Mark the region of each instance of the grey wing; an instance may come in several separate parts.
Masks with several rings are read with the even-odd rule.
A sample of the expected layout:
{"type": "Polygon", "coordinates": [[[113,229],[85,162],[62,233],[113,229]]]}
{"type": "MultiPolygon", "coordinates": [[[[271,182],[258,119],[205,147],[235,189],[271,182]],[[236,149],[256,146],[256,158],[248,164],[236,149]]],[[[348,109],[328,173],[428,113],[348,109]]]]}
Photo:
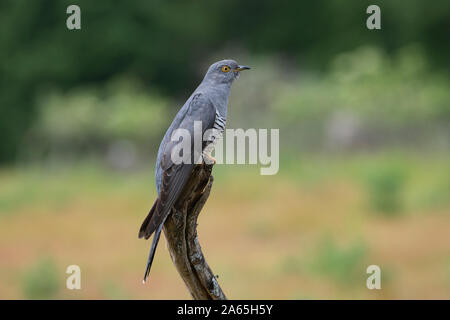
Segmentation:
{"type": "MultiPolygon", "coordinates": [[[[165,220],[191,175],[194,166],[193,162],[177,164],[173,163],[171,156],[172,150],[178,142],[171,141],[166,147],[161,157],[162,179],[161,187],[159,196],[152,209],[142,225],[139,234],[139,238],[144,236],[147,240],[152,234],[165,220]]],[[[207,129],[211,129],[214,124],[216,113],[215,108],[211,101],[201,93],[194,95],[191,101],[188,110],[178,127],[189,131],[191,135],[191,154],[194,154],[194,146],[193,142],[194,132],[194,121],[202,121],[202,135],[207,129]]]]}

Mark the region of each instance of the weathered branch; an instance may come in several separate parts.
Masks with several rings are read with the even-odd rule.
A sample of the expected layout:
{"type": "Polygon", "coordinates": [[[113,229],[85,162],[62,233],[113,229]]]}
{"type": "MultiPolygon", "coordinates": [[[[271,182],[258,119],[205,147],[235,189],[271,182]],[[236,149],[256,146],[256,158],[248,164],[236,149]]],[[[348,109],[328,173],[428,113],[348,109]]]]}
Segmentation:
{"type": "Polygon", "coordinates": [[[226,300],[225,295],[219,285],[216,278],[207,263],[202,252],[198,239],[197,230],[197,222],[198,216],[209,196],[213,181],[213,177],[211,173],[213,165],[200,164],[196,166],[191,178],[187,183],[164,225],[164,231],[171,257],[173,262],[186,285],[193,299],[211,300],[226,300]]]}

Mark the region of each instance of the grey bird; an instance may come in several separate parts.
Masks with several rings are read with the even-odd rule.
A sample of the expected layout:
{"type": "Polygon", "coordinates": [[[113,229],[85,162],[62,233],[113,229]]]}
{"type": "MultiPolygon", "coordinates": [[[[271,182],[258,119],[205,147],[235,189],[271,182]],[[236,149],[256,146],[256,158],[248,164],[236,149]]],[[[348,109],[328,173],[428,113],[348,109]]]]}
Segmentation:
{"type": "MultiPolygon", "coordinates": [[[[172,151],[180,141],[172,141],[172,136],[176,129],[184,129],[188,131],[193,140],[194,134],[194,121],[200,121],[202,125],[202,137],[206,130],[210,129],[219,134],[224,131],[227,117],[227,107],[232,83],[239,77],[241,71],[250,69],[249,67],[240,65],[233,60],[223,60],[215,63],[210,66],[203,80],[179,111],[167,131],[160,145],[157,156],[155,177],[158,196],[147,216],[140,227],[139,238],[148,239],[154,233],[143,282],[145,282],[149,274],[163,225],[170,212],[172,207],[176,202],[183,188],[189,179],[195,166],[195,157],[198,153],[194,148],[195,144],[191,142],[191,160],[186,163],[180,163],[172,161],[172,151]]],[[[203,152],[210,151],[218,135],[213,133],[201,147],[203,152]]],[[[207,152],[202,155],[204,160],[216,160],[207,152]]]]}

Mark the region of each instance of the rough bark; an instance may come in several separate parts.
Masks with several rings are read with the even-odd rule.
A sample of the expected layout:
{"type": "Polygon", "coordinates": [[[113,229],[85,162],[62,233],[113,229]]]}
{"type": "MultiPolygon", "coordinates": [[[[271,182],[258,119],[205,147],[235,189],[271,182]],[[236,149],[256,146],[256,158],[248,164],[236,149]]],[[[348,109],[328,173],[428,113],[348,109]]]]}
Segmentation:
{"type": "Polygon", "coordinates": [[[171,212],[164,225],[164,231],[170,253],[172,260],[190,293],[193,299],[200,300],[225,300],[226,297],[219,285],[216,278],[207,263],[203,254],[198,240],[197,229],[197,219],[210,193],[213,181],[213,177],[211,173],[213,165],[201,164],[196,166],[191,178],[184,188],[178,200],[175,204],[171,212]]]}

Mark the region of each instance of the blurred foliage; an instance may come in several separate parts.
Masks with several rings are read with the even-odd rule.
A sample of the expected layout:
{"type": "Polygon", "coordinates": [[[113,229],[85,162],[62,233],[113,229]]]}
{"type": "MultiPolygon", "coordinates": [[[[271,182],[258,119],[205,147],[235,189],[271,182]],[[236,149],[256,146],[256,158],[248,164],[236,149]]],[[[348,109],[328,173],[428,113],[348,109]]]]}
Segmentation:
{"type": "MultiPolygon", "coordinates": [[[[261,0],[256,3],[233,0],[225,1],[151,1],[141,0],[112,2],[103,0],[97,1],[5,0],[0,3],[0,125],[2,136],[0,144],[0,162],[15,159],[24,137],[37,116],[35,98],[39,92],[49,87],[64,90],[106,81],[117,75],[129,74],[166,95],[184,97],[192,91],[212,57],[218,53],[239,58],[243,53],[274,55],[294,66],[305,66],[317,70],[327,70],[329,62],[336,54],[366,45],[380,47],[390,55],[409,43],[420,43],[432,70],[449,70],[450,45],[448,39],[450,3],[444,0],[428,3],[418,0],[403,2],[379,1],[382,11],[382,31],[368,31],[365,25],[367,7],[371,1],[349,0],[343,6],[340,0],[303,2],[261,0]],[[82,30],[69,32],[65,25],[66,9],[69,4],[79,4],[82,10],[82,30]]],[[[421,100],[431,99],[429,94],[435,94],[436,103],[442,100],[442,84],[435,89],[425,88],[421,100]]],[[[367,76],[369,81],[374,67],[363,63],[362,73],[356,75],[363,85],[367,76]]],[[[401,97],[406,100],[400,104],[408,105],[407,95],[401,97]]],[[[344,57],[339,63],[344,67],[347,63],[344,57]]],[[[399,98],[395,90],[388,95],[399,98]]],[[[416,67],[408,63],[406,69],[416,67]]],[[[410,93],[417,92],[413,86],[410,93]]],[[[350,99],[344,95],[339,99],[350,99]]]]}
{"type": "Polygon", "coordinates": [[[389,164],[373,169],[367,177],[367,186],[370,204],[372,208],[378,212],[391,216],[397,214],[404,206],[404,187],[405,189],[407,175],[404,168],[399,165],[393,164],[389,164]]]}
{"type": "Polygon", "coordinates": [[[362,241],[358,240],[344,246],[336,244],[337,240],[332,238],[332,236],[327,236],[319,241],[316,247],[311,251],[310,256],[306,259],[300,256],[286,256],[280,265],[280,270],[282,274],[312,274],[329,277],[338,284],[343,284],[350,285],[363,282],[365,275],[364,271],[365,265],[365,261],[368,255],[368,249],[366,244],[362,241]]]}
{"type": "Polygon", "coordinates": [[[30,268],[23,277],[23,290],[26,299],[53,299],[57,297],[61,284],[57,276],[57,268],[53,260],[47,257],[48,258],[41,258],[33,265],[30,268]]]}
{"type": "Polygon", "coordinates": [[[335,240],[329,237],[328,237],[323,240],[315,254],[317,256],[312,261],[310,267],[314,273],[328,276],[340,283],[347,285],[357,283],[363,283],[366,274],[361,270],[365,270],[365,266],[364,261],[368,254],[368,248],[363,242],[359,241],[350,244],[344,247],[337,245],[335,240]]]}
{"type": "Polygon", "coordinates": [[[167,101],[162,97],[145,89],[137,82],[130,79],[119,79],[110,82],[105,87],[85,87],[72,90],[66,93],[53,92],[42,96],[39,100],[39,114],[35,125],[30,133],[23,152],[28,152],[27,156],[36,159],[40,157],[58,155],[85,156],[91,154],[103,154],[115,149],[113,147],[130,144],[132,151],[136,149],[133,144],[138,144],[144,150],[157,143],[162,139],[161,133],[168,126],[167,101]]]}
{"type": "MultiPolygon", "coordinates": [[[[280,128],[282,135],[282,156],[287,152],[309,151],[346,152],[358,150],[375,150],[397,147],[416,150],[418,146],[431,150],[449,150],[450,120],[450,78],[430,70],[420,46],[416,45],[400,49],[392,58],[376,47],[363,47],[350,52],[341,54],[331,61],[332,69],[323,75],[288,68],[275,59],[261,57],[253,61],[255,69],[245,75],[245,86],[239,81],[234,87],[230,102],[230,118],[226,126],[233,128],[280,128]]],[[[77,87],[64,92],[52,90],[42,91],[37,99],[38,111],[35,123],[29,131],[20,150],[23,158],[33,160],[42,158],[83,157],[90,155],[104,156],[118,166],[134,165],[142,156],[153,155],[175,111],[170,111],[170,106],[178,104],[145,87],[137,78],[119,77],[103,84],[77,87]]]]}
{"type": "Polygon", "coordinates": [[[345,150],[356,148],[371,149],[388,146],[402,146],[416,149],[418,145],[449,150],[450,94],[450,79],[441,73],[431,72],[428,68],[420,47],[412,46],[400,50],[398,54],[390,58],[381,49],[365,47],[339,55],[333,61],[330,73],[322,78],[308,76],[279,87],[279,93],[273,105],[274,111],[281,116],[280,124],[290,132],[292,139],[303,147],[345,150]]]}

